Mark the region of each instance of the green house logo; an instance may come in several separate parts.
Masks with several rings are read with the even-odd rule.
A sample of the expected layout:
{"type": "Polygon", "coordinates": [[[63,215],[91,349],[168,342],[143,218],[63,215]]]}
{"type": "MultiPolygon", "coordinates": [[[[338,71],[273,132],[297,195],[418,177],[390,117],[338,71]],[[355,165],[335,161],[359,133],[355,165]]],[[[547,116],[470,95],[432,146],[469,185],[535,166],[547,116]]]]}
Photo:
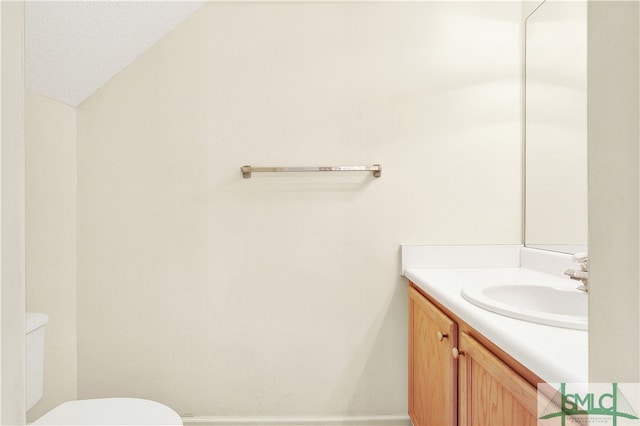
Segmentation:
{"type": "Polygon", "coordinates": [[[635,394],[631,399],[627,398],[620,388],[619,383],[603,384],[589,384],[587,389],[583,386],[569,386],[565,383],[561,383],[558,389],[550,399],[542,397],[539,390],[539,409],[538,416],[540,425],[612,425],[616,426],[631,425],[640,425],[639,418],[637,412],[639,403],[637,394],[638,384],[630,384],[635,394]],[[540,406],[541,400],[547,402],[540,406]]]}

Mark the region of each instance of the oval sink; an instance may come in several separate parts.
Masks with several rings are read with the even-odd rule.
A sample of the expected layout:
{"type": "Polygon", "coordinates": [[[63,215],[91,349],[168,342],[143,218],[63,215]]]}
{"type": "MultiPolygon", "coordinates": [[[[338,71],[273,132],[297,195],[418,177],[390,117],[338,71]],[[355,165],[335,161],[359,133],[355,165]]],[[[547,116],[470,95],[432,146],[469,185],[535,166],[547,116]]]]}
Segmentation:
{"type": "Polygon", "coordinates": [[[583,330],[587,330],[588,300],[587,294],[579,290],[562,288],[545,285],[523,284],[510,284],[506,285],[494,285],[477,288],[464,288],[460,294],[468,301],[484,309],[507,316],[532,322],[560,327],[583,330]]]}

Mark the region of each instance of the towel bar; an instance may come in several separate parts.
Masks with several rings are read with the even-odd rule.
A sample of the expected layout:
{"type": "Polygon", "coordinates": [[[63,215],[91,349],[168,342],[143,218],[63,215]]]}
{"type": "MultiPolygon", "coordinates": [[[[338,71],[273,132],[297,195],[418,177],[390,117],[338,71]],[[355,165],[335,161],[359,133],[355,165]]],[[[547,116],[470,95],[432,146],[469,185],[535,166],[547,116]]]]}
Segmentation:
{"type": "Polygon", "coordinates": [[[245,165],[240,168],[244,179],[251,178],[251,174],[254,172],[346,172],[363,171],[372,172],[374,177],[381,177],[382,168],[380,164],[376,164],[371,166],[338,166],[316,167],[253,167],[249,165],[245,165]]]}

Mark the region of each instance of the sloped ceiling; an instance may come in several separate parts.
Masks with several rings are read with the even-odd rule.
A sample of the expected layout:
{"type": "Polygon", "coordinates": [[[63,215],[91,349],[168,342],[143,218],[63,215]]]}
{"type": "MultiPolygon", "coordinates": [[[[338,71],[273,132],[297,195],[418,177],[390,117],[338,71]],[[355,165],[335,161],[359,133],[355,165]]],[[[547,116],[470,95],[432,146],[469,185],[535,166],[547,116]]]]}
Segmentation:
{"type": "Polygon", "coordinates": [[[27,89],[72,106],[78,106],[110,79],[202,5],[204,1],[54,1],[32,0],[25,3],[25,85],[27,89]]]}

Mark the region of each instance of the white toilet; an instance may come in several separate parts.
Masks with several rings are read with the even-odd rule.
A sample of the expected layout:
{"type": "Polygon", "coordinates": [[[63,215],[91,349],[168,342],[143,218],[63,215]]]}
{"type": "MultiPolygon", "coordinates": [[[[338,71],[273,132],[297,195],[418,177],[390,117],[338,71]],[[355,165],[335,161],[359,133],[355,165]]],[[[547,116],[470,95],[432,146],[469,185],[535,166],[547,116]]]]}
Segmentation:
{"type": "MultiPolygon", "coordinates": [[[[162,404],[149,400],[133,398],[104,398],[96,399],[71,401],[65,402],[30,424],[37,425],[160,425],[183,426],[182,420],[179,415],[170,408],[162,404]]],[[[44,368],[44,327],[49,318],[43,313],[27,313],[26,321],[27,345],[27,381],[26,385],[27,393],[27,411],[43,398],[44,368]]]]}

